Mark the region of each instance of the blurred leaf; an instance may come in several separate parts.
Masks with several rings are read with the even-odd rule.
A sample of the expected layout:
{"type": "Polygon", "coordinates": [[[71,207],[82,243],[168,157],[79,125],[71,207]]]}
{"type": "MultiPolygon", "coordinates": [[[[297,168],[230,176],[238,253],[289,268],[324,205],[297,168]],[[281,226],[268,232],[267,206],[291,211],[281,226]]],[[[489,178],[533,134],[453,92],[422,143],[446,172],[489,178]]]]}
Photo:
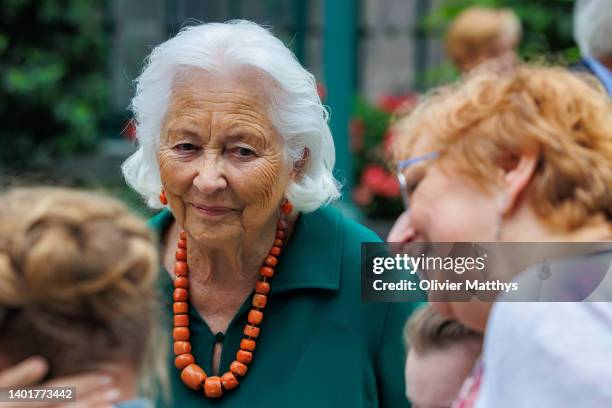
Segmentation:
{"type": "Polygon", "coordinates": [[[46,88],[55,87],[65,72],[62,63],[52,63],[45,66],[26,66],[21,69],[17,68],[9,68],[6,78],[6,90],[10,93],[31,93],[35,91],[41,91],[46,88]]]}
{"type": "Polygon", "coordinates": [[[4,35],[0,33],[0,54],[1,54],[7,49],[8,45],[9,42],[7,37],[4,35]]]}
{"type": "Polygon", "coordinates": [[[3,62],[0,67],[0,164],[9,168],[26,167],[39,160],[93,149],[100,138],[98,129],[108,105],[108,87],[105,73],[109,40],[103,24],[104,7],[108,4],[105,0],[47,0],[43,2],[32,0],[3,0],[0,4],[0,52],[3,62]]]}

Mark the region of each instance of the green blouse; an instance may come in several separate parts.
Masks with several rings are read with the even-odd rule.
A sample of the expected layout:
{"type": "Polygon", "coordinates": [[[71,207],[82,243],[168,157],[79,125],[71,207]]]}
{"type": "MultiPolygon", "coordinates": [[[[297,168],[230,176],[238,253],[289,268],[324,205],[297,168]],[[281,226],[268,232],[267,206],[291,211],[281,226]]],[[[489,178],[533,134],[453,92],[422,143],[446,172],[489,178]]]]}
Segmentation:
{"type": "MultiPolygon", "coordinates": [[[[173,351],[169,351],[170,382],[173,402],[158,405],[185,408],[207,406],[240,407],[409,407],[405,394],[404,372],[405,352],[402,341],[402,328],[409,315],[418,305],[413,303],[362,303],[360,297],[360,247],[362,242],[381,242],[373,232],[341,215],[339,211],[331,207],[324,207],[312,213],[299,215],[293,234],[279,259],[255,352],[253,361],[238,388],[227,392],[220,400],[211,400],[187,388],[181,381],[173,362],[173,351]]],[[[198,363],[207,373],[211,373],[211,359],[216,338],[195,308],[190,308],[190,326],[192,349],[198,363]]],[[[220,365],[220,372],[227,371],[238,349],[251,301],[251,293],[231,322],[225,334],[220,365]]],[[[172,313],[172,280],[163,269],[160,278],[165,311],[172,313]]],[[[150,224],[160,235],[174,219],[166,209],[150,220],[150,224]]],[[[172,332],[170,323],[167,332],[172,332]]]]}

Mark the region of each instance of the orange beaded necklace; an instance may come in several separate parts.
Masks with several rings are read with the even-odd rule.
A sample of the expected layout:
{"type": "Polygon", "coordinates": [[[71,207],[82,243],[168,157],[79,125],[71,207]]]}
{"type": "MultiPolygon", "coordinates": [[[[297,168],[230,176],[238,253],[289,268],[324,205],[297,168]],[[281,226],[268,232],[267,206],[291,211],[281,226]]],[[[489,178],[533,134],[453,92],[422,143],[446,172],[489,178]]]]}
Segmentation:
{"type": "MultiPolygon", "coordinates": [[[[275,240],[259,271],[260,279],[255,285],[251,309],[248,314],[248,322],[244,329],[244,337],[236,354],[236,359],[230,365],[229,370],[220,377],[216,376],[208,376],[202,368],[195,362],[195,358],[191,352],[188,310],[189,286],[189,271],[187,263],[187,249],[186,232],[180,231],[178,246],[175,257],[176,261],[173,269],[175,276],[173,298],[174,326],[173,331],[175,362],[177,369],[181,371],[180,376],[185,385],[198,392],[203,386],[205,396],[209,398],[221,398],[224,390],[228,391],[239,386],[238,377],[244,377],[247,372],[247,366],[251,363],[256,345],[256,339],[260,332],[259,326],[263,319],[263,311],[267,302],[267,296],[270,291],[269,279],[273,278],[285,236],[286,220],[280,219],[277,225],[275,240]]],[[[284,199],[280,211],[287,216],[292,210],[292,204],[284,199]]]]}

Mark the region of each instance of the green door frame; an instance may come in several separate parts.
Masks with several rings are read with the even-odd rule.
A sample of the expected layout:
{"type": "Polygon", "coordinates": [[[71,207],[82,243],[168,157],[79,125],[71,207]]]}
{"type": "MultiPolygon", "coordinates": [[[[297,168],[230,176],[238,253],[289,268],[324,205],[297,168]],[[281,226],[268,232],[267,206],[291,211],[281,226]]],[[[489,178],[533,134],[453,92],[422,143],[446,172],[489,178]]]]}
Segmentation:
{"type": "Polygon", "coordinates": [[[336,157],[335,176],[343,183],[343,191],[342,204],[346,207],[352,207],[351,193],[354,183],[353,176],[352,156],[349,146],[349,122],[352,115],[354,98],[357,82],[357,40],[358,0],[324,0],[323,72],[326,91],[325,103],[331,109],[330,126],[336,147],[336,157]]]}

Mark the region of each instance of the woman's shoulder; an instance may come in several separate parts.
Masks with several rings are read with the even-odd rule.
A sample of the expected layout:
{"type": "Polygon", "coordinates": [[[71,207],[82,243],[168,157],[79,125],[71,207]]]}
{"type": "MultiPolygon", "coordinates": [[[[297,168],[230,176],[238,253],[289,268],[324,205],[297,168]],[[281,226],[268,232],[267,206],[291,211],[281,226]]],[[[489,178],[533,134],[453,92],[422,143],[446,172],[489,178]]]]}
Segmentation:
{"type": "Polygon", "coordinates": [[[332,206],[324,206],[313,212],[303,215],[303,222],[306,224],[315,224],[320,230],[341,231],[345,244],[357,243],[358,245],[362,242],[382,242],[376,233],[355,221],[344,216],[340,210],[332,206]]]}
{"type": "Polygon", "coordinates": [[[364,242],[382,242],[381,238],[373,231],[370,229],[354,220],[342,216],[345,230],[345,237],[351,241],[355,241],[359,243],[364,242]]]}
{"type": "Polygon", "coordinates": [[[325,263],[316,267],[329,270],[330,274],[337,276],[348,274],[346,278],[351,281],[358,279],[360,275],[361,244],[367,242],[380,242],[380,238],[372,231],[356,222],[346,218],[337,208],[326,206],[309,213],[301,214],[297,222],[291,239],[292,243],[290,251],[291,257],[309,259],[310,266],[320,263],[325,263]],[[315,253],[318,257],[312,257],[315,253]]]}
{"type": "Polygon", "coordinates": [[[318,209],[314,212],[303,215],[300,221],[302,228],[311,230],[312,234],[308,234],[312,238],[325,241],[327,246],[329,246],[328,250],[335,252],[342,260],[342,266],[353,269],[358,264],[361,258],[361,244],[369,242],[381,242],[380,237],[373,231],[353,220],[343,215],[341,211],[334,207],[330,206],[326,206],[318,209]]]}
{"type": "Polygon", "coordinates": [[[601,364],[612,353],[611,328],[612,305],[607,302],[498,302],[494,304],[488,321],[483,354],[484,370],[483,384],[478,399],[477,407],[490,407],[493,400],[496,407],[513,407],[528,400],[530,406],[609,406],[612,394],[600,384],[612,382],[612,375],[606,364],[601,364]],[[583,392],[575,392],[578,378],[583,392]]]}

